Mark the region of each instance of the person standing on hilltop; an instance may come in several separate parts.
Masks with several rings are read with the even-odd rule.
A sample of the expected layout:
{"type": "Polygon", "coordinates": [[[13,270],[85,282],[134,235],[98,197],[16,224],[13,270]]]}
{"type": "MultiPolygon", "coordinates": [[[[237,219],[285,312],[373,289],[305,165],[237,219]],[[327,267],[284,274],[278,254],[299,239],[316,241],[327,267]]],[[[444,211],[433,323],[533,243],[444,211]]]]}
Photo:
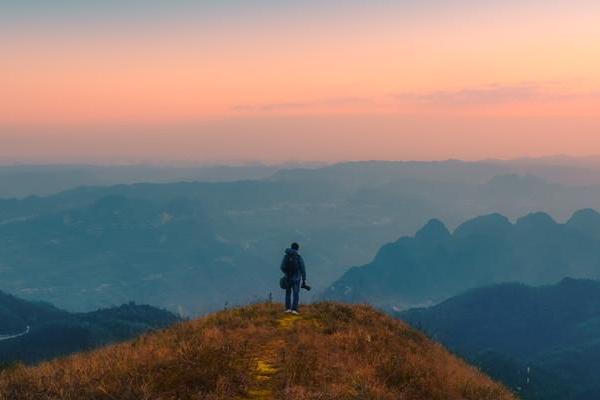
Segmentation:
{"type": "Polygon", "coordinates": [[[299,293],[301,287],[310,290],[310,287],[306,283],[306,270],[304,261],[301,255],[298,253],[299,247],[298,243],[293,242],[289,248],[285,250],[285,254],[281,263],[280,269],[285,275],[282,279],[282,288],[285,288],[285,312],[288,313],[299,314],[298,308],[299,302],[299,293]]]}

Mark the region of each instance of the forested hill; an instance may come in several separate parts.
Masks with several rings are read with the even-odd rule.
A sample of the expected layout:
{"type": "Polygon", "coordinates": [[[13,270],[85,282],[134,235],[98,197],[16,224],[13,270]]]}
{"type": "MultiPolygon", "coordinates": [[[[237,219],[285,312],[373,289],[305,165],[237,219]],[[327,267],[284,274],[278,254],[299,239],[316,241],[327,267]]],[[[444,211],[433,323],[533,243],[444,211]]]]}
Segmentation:
{"type": "Polygon", "coordinates": [[[133,303],[86,313],[70,313],[56,308],[46,303],[28,302],[0,292],[0,360],[5,364],[17,361],[34,362],[81,351],[93,349],[99,346],[132,338],[146,331],[163,328],[178,322],[179,318],[170,312],[145,305],[137,305],[133,303]]]}
{"type": "Polygon", "coordinates": [[[515,283],[495,285],[471,290],[432,307],[411,310],[395,314],[404,320],[424,330],[432,337],[463,357],[472,361],[496,378],[515,389],[521,388],[520,394],[523,399],[544,400],[560,400],[569,399],[588,400],[600,398],[600,383],[596,372],[600,369],[600,281],[565,279],[557,284],[535,287],[515,283]]]}

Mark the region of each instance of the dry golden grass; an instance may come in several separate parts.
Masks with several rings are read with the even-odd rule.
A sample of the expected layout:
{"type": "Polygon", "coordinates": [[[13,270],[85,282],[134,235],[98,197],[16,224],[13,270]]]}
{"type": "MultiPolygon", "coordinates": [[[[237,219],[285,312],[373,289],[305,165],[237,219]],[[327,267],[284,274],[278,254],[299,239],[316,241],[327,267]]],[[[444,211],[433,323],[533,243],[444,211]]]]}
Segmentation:
{"type": "Polygon", "coordinates": [[[368,307],[322,303],[304,307],[301,318],[282,313],[280,305],[262,304],[221,312],[122,344],[30,367],[18,367],[0,373],[0,400],[148,399],[288,399],[303,400],[388,399],[451,400],[455,399],[500,400],[515,399],[506,389],[450,354],[441,346],[403,324],[368,307]]]}

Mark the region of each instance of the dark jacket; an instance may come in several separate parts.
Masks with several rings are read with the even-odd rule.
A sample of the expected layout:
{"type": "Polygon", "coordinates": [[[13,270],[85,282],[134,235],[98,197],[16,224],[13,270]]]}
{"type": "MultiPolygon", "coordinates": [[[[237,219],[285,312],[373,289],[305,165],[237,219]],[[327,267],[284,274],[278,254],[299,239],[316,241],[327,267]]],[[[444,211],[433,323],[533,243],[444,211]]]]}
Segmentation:
{"type": "Polygon", "coordinates": [[[281,262],[280,267],[281,271],[285,273],[285,265],[286,255],[294,253],[297,255],[298,259],[299,268],[293,276],[287,276],[290,281],[298,282],[301,280],[306,282],[306,270],[304,260],[296,250],[289,248],[285,250],[285,254],[281,262]]]}

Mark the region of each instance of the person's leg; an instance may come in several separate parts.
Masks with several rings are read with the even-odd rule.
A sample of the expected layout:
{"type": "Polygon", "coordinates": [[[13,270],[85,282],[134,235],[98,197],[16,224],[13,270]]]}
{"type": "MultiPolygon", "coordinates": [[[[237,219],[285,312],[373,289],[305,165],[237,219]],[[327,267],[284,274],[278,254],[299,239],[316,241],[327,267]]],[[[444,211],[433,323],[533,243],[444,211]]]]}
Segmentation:
{"type": "Polygon", "coordinates": [[[285,309],[287,310],[291,310],[292,307],[291,300],[292,289],[290,284],[288,284],[285,294],[285,309]]]}
{"type": "Polygon", "coordinates": [[[295,281],[292,286],[293,292],[293,301],[292,310],[298,311],[299,299],[300,286],[300,282],[299,281],[295,281]]]}

